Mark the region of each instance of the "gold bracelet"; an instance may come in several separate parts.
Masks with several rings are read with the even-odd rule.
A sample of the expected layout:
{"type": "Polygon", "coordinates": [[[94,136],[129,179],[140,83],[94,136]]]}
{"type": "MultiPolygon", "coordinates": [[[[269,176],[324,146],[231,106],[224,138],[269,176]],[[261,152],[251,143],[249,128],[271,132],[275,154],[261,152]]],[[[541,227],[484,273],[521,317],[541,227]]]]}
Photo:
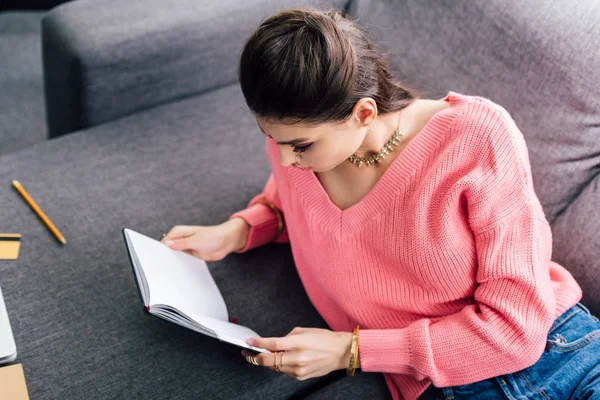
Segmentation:
{"type": "Polygon", "coordinates": [[[358,349],[358,341],[359,325],[357,325],[353,332],[351,350],[351,354],[349,364],[347,368],[347,376],[354,376],[357,363],[359,354],[358,349]]]}
{"type": "Polygon", "coordinates": [[[277,240],[281,234],[283,230],[283,218],[280,210],[272,203],[266,200],[261,200],[254,203],[256,204],[261,203],[259,204],[264,204],[271,208],[275,213],[278,221],[278,230],[276,235],[273,241],[277,240]]]}

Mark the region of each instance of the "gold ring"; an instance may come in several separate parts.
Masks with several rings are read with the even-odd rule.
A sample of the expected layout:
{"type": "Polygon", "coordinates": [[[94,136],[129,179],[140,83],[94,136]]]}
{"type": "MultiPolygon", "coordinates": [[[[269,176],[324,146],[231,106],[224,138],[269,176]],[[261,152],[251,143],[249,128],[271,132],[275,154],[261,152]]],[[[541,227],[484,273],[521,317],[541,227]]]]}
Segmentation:
{"type": "Polygon", "coordinates": [[[277,372],[281,372],[281,368],[283,365],[283,351],[281,352],[277,352],[275,353],[274,362],[274,368],[277,372]],[[277,354],[280,357],[279,364],[277,364],[277,354]]]}
{"type": "Polygon", "coordinates": [[[250,363],[254,365],[259,365],[257,361],[256,360],[254,355],[247,355],[246,358],[246,360],[250,363]]]}

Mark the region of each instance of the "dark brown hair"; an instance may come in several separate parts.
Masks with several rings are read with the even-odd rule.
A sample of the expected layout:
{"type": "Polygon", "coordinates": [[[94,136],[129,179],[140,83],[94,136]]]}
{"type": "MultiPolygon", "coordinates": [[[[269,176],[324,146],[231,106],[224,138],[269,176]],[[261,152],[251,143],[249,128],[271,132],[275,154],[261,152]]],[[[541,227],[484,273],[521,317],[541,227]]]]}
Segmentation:
{"type": "Polygon", "coordinates": [[[405,88],[392,78],[387,60],[381,52],[377,51],[365,32],[354,22],[334,10],[323,11],[313,8],[284,10],[270,17],[260,24],[247,41],[241,55],[238,73],[242,92],[251,111],[258,117],[277,122],[318,124],[328,122],[345,120],[351,116],[352,108],[361,97],[372,97],[375,101],[380,115],[406,108],[418,95],[413,91],[405,88]]]}

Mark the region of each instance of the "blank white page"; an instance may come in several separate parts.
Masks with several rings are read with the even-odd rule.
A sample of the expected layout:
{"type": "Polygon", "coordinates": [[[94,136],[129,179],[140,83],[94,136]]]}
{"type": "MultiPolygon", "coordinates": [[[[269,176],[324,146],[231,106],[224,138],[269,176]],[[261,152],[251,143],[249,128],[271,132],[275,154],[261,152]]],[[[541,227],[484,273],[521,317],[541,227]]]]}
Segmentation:
{"type": "Polygon", "coordinates": [[[15,361],[17,351],[8,315],[1,289],[0,290],[0,364],[7,362],[15,361]]]}
{"type": "Polygon", "coordinates": [[[224,321],[229,321],[226,305],[223,298],[205,262],[184,252],[171,249],[159,241],[141,234],[130,229],[125,229],[147,281],[149,289],[149,305],[163,304],[182,310],[188,310],[197,315],[202,315],[224,321]]]}
{"type": "Polygon", "coordinates": [[[245,340],[251,337],[261,337],[256,332],[244,326],[197,315],[188,315],[192,318],[199,322],[203,326],[210,329],[215,332],[220,340],[233,344],[237,346],[254,350],[261,352],[269,352],[268,350],[246,344],[245,340]]]}

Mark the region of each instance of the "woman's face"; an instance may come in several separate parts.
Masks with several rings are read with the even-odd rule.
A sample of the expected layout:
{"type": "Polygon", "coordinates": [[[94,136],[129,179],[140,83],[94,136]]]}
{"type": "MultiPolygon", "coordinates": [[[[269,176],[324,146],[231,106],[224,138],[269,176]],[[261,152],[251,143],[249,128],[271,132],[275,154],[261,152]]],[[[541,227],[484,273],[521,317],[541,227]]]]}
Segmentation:
{"type": "Polygon", "coordinates": [[[316,172],[324,172],[332,169],[344,162],[359,149],[366,135],[368,123],[373,120],[373,116],[376,109],[372,109],[374,102],[370,99],[373,104],[369,106],[370,110],[361,107],[357,104],[351,117],[347,121],[326,123],[317,126],[313,125],[274,123],[257,117],[258,125],[263,132],[279,144],[280,164],[284,166],[292,166],[300,168],[310,168],[316,172]]]}

